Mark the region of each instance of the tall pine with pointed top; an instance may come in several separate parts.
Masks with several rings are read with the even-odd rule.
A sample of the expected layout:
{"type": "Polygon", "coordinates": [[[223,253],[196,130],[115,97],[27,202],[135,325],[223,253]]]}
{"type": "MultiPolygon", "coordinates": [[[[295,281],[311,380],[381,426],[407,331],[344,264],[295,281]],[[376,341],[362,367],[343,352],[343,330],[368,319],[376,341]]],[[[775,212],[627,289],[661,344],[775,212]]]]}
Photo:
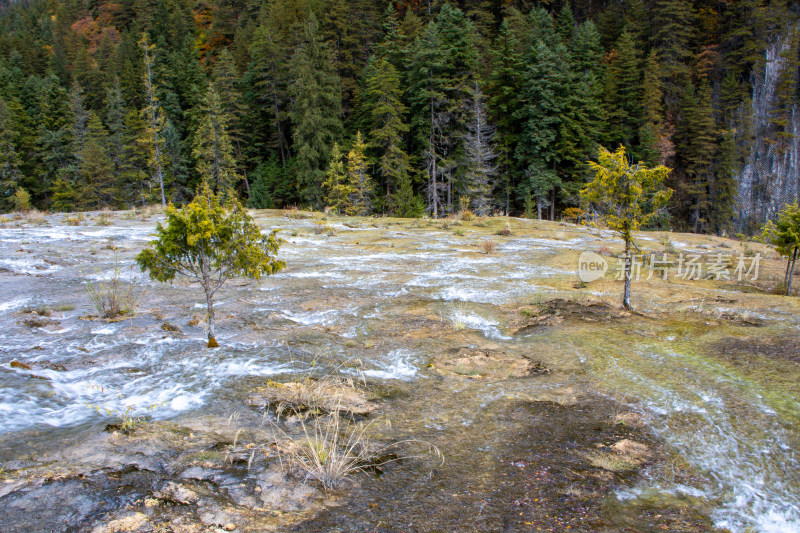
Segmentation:
{"type": "Polygon", "coordinates": [[[227,194],[228,190],[238,185],[242,177],[236,172],[236,162],[233,155],[233,150],[228,133],[228,125],[231,120],[222,106],[219,95],[211,82],[207,90],[201,110],[201,119],[200,126],[195,136],[194,148],[192,153],[197,162],[197,171],[203,181],[217,194],[227,194]]]}
{"type": "Polygon", "coordinates": [[[352,147],[347,156],[347,185],[349,192],[349,204],[346,210],[347,215],[361,216],[365,216],[371,213],[372,207],[372,199],[374,183],[368,172],[368,167],[366,157],[366,144],[364,143],[360,130],[357,134],[352,147]]]}
{"type": "Polygon", "coordinates": [[[342,112],[341,83],[334,69],[329,49],[321,39],[317,19],[312,14],[305,25],[303,41],[292,58],[290,65],[293,81],[290,92],[293,99],[290,115],[293,126],[293,141],[296,158],[295,169],[299,194],[303,201],[318,209],[323,203],[322,185],[334,140],[340,137],[342,130],[341,116],[342,112]]]}

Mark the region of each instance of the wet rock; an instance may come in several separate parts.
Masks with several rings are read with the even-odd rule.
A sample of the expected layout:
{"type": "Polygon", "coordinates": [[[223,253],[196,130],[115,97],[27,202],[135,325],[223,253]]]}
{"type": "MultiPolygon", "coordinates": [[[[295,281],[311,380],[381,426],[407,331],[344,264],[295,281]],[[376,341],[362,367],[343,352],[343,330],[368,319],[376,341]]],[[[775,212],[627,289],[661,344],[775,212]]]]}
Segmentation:
{"type": "Polygon", "coordinates": [[[562,299],[554,299],[536,307],[523,309],[522,325],[517,328],[513,335],[522,335],[534,333],[542,327],[556,325],[566,321],[595,322],[608,322],[629,317],[630,313],[601,302],[589,302],[585,303],[562,299]]]}
{"type": "Polygon", "coordinates": [[[213,480],[218,474],[216,471],[198,466],[192,466],[183,472],[180,477],[183,479],[206,480],[213,480]]]}
{"type": "Polygon", "coordinates": [[[188,505],[197,502],[200,497],[197,493],[186,486],[182,484],[173,482],[168,482],[161,490],[154,492],[154,496],[162,500],[188,505]]]}
{"type": "Polygon", "coordinates": [[[628,439],[623,439],[611,446],[612,450],[634,463],[641,464],[647,461],[650,457],[650,451],[647,445],[628,439]]]}
{"type": "MultiPolygon", "coordinates": [[[[207,526],[216,526],[223,527],[233,523],[235,528],[235,522],[242,520],[242,515],[234,509],[215,509],[205,509],[198,512],[198,517],[203,524],[207,526]]],[[[232,532],[232,529],[227,530],[232,532]]]]}
{"type": "Polygon", "coordinates": [[[503,351],[491,349],[475,349],[461,348],[435,358],[432,364],[432,368],[440,373],[450,376],[459,376],[468,378],[496,380],[525,377],[537,374],[545,374],[551,372],[539,361],[533,361],[522,356],[509,354],[503,351]]]}
{"type": "Polygon", "coordinates": [[[53,363],[49,361],[41,361],[33,363],[34,367],[63,372],[68,370],[62,365],[57,363],[53,363]]]}
{"type": "Polygon", "coordinates": [[[182,333],[181,329],[177,326],[167,321],[166,321],[161,325],[161,329],[164,331],[178,333],[182,333]]]}
{"type": "Polygon", "coordinates": [[[643,425],[642,415],[638,413],[632,412],[627,412],[614,415],[614,423],[628,426],[637,427],[642,427],[643,425]]]}
{"type": "Polygon", "coordinates": [[[21,362],[16,360],[15,360],[10,363],[10,367],[13,368],[25,370],[32,370],[32,367],[27,364],[21,362]]]}
{"type": "Polygon", "coordinates": [[[41,328],[60,324],[60,321],[52,319],[48,317],[36,314],[32,314],[21,319],[20,323],[28,327],[33,328],[41,328]]]}
{"type": "Polygon", "coordinates": [[[314,495],[315,491],[311,487],[304,483],[299,483],[288,479],[284,472],[278,467],[271,467],[258,481],[261,492],[259,495],[261,501],[265,507],[286,511],[300,510],[306,506],[314,495]]]}
{"type": "Polygon", "coordinates": [[[107,524],[99,526],[93,529],[91,533],[118,533],[125,532],[148,531],[152,531],[152,528],[146,515],[140,512],[137,512],[129,516],[113,520],[107,524]]]}
{"type": "Polygon", "coordinates": [[[294,381],[283,383],[269,381],[247,400],[249,406],[262,409],[280,406],[298,412],[310,410],[330,412],[338,410],[358,415],[367,415],[377,407],[367,399],[364,392],[344,381],[332,378],[317,380],[311,378],[300,381],[294,381]]]}

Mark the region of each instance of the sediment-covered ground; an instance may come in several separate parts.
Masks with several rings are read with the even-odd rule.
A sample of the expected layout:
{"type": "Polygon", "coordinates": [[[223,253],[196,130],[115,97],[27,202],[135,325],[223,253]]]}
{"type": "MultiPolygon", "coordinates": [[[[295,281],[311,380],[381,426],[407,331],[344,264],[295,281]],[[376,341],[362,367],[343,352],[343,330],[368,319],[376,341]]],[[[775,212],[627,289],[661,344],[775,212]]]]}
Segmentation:
{"type": "Polygon", "coordinates": [[[91,214],[80,222],[56,215],[4,219],[0,228],[0,516],[7,531],[655,531],[796,531],[800,526],[800,475],[795,454],[800,444],[800,361],[797,299],[770,294],[785,265],[766,246],[715,237],[654,232],[638,236],[642,251],[669,255],[673,270],[633,282],[634,313],[620,309],[621,283],[613,279],[621,244],[611,233],[568,224],[515,219],[415,220],[342,218],[295,212],[254,212],[262,228],[281,228],[286,270],[261,282],[233,279],[218,293],[218,349],[205,349],[203,292],[186,281],[161,286],[131,267],[161,216],[156,212],[91,214]],[[290,464],[292,447],[338,413],[344,421],[340,431],[360,423],[371,461],[364,470],[328,491],[290,464]],[[113,278],[114,270],[138,295],[136,316],[120,321],[97,320],[85,288],[113,278]],[[675,274],[682,254],[714,265],[722,254],[729,275],[682,279],[675,274]],[[586,284],[577,279],[578,257],[584,250],[600,254],[611,264],[606,277],[586,284]],[[741,258],[749,268],[758,256],[759,273],[738,279],[734,271],[741,258]],[[119,427],[130,418],[133,431],[119,427]]]}

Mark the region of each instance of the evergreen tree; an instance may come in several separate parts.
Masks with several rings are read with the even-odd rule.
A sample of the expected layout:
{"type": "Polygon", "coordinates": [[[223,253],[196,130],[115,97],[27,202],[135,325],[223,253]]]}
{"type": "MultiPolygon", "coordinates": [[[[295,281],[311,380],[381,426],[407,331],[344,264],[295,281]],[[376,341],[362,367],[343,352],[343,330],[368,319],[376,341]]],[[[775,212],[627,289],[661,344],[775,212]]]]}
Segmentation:
{"type": "Polygon", "coordinates": [[[410,130],[404,119],[406,108],[402,102],[402,91],[398,72],[386,58],[380,58],[373,67],[365,80],[365,90],[362,99],[363,112],[368,123],[370,140],[369,145],[376,157],[378,173],[387,201],[398,188],[398,183],[410,177],[411,169],[408,156],[404,149],[404,135],[410,130]]]}
{"type": "Polygon", "coordinates": [[[733,229],[733,224],[736,214],[735,210],[736,206],[737,186],[736,177],[741,169],[737,156],[737,149],[734,132],[730,130],[722,131],[717,153],[716,166],[716,178],[710,197],[709,230],[714,232],[718,235],[730,235],[733,229]]]}
{"type": "Polygon", "coordinates": [[[373,182],[367,171],[366,152],[366,145],[363,141],[360,130],[356,136],[352,149],[348,152],[347,177],[347,187],[349,191],[349,204],[346,210],[347,215],[361,216],[365,216],[371,213],[372,207],[373,182]]]}
{"type": "Polygon", "coordinates": [[[334,140],[340,136],[342,129],[341,116],[342,112],[341,89],[340,81],[332,66],[330,53],[326,45],[322,42],[316,18],[312,15],[306,24],[304,30],[304,40],[298,48],[291,62],[293,83],[291,87],[293,102],[290,114],[293,125],[293,140],[296,157],[296,171],[298,187],[301,198],[312,206],[320,207],[323,199],[321,186],[334,140]]]}
{"type": "Polygon", "coordinates": [[[693,41],[696,33],[695,26],[696,15],[692,3],[685,0],[656,0],[654,7],[653,24],[654,31],[653,38],[653,45],[658,57],[662,78],[667,109],[672,111],[679,101],[694,59],[692,48],[693,41]]]}
{"type": "Polygon", "coordinates": [[[148,43],[147,36],[144,32],[138,44],[144,53],[144,81],[146,106],[143,111],[146,118],[146,127],[143,140],[147,143],[150,152],[149,163],[151,178],[159,185],[162,206],[166,207],[165,181],[163,149],[163,133],[166,118],[156,93],[156,89],[153,78],[153,64],[155,60],[155,45],[148,43]]]}
{"type": "Polygon", "coordinates": [[[526,57],[527,68],[521,93],[524,103],[518,115],[522,122],[522,131],[515,155],[524,167],[525,177],[519,185],[520,196],[528,201],[536,201],[537,216],[541,218],[546,207],[552,205],[552,198],[561,183],[556,169],[558,132],[562,125],[562,114],[565,103],[563,97],[567,90],[568,72],[563,68],[566,60],[566,50],[560,43],[552,27],[552,21],[546,13],[531,14],[537,25],[534,34],[538,35],[526,57]]]}
{"type": "Polygon", "coordinates": [[[14,194],[20,186],[22,175],[20,171],[20,158],[13,141],[17,134],[12,130],[9,118],[9,110],[4,100],[0,97],[0,208],[7,210],[13,207],[12,198],[14,194]]]}
{"type": "Polygon", "coordinates": [[[233,150],[227,130],[230,119],[225,113],[218,94],[213,84],[209,84],[201,112],[202,119],[198,130],[195,136],[195,142],[192,154],[196,160],[197,170],[204,184],[217,194],[225,194],[228,189],[237,186],[242,177],[236,172],[236,164],[233,154],[233,150]]]}
{"type": "Polygon", "coordinates": [[[521,104],[519,93],[523,83],[522,74],[524,70],[524,65],[519,42],[507,19],[501,23],[499,34],[491,51],[492,66],[488,82],[488,108],[493,120],[497,125],[496,139],[498,151],[498,163],[501,169],[500,175],[502,180],[500,194],[503,200],[505,213],[510,214],[512,194],[520,173],[519,166],[514,158],[515,149],[521,134],[520,125],[521,104]]]}
{"type": "Polygon", "coordinates": [[[608,66],[606,77],[606,83],[605,106],[608,111],[608,127],[605,143],[610,146],[624,145],[628,147],[633,147],[632,152],[638,156],[638,141],[637,136],[640,124],[642,99],[641,92],[641,75],[639,54],[632,36],[627,31],[623,31],[615,45],[615,56],[608,66]]]}
{"type": "Polygon", "coordinates": [[[235,153],[238,166],[237,171],[245,177],[244,182],[249,194],[249,183],[246,177],[245,159],[242,146],[245,141],[245,135],[242,118],[245,113],[242,94],[239,88],[239,78],[231,54],[227,48],[221,51],[214,66],[214,87],[219,96],[223,115],[228,120],[225,125],[230,141],[235,153]]]}
{"type": "Polygon", "coordinates": [[[273,152],[268,160],[257,167],[252,174],[253,178],[251,189],[251,196],[248,203],[249,208],[264,209],[289,205],[293,201],[294,197],[288,171],[279,161],[277,154],[273,152]]]}
{"type": "Polygon", "coordinates": [[[411,106],[412,150],[421,154],[428,177],[426,192],[428,208],[435,218],[439,216],[442,185],[440,181],[442,154],[442,140],[446,118],[444,84],[445,59],[440,46],[438,28],[435,22],[431,21],[420,36],[414,42],[409,54],[410,58],[407,70],[408,74],[408,92],[411,106]]]}
{"type": "Polygon", "coordinates": [[[78,167],[80,178],[77,187],[81,194],[79,207],[91,209],[99,207],[114,207],[119,204],[118,195],[113,173],[114,169],[113,163],[104,146],[108,138],[108,133],[96,113],[91,113],[87,126],[86,140],[79,157],[80,162],[78,167]]]}
{"type": "Polygon", "coordinates": [[[492,146],[495,129],[488,121],[488,116],[485,106],[484,97],[476,80],[474,86],[474,91],[471,103],[471,115],[468,125],[468,130],[465,136],[465,174],[460,192],[463,198],[467,198],[469,207],[480,216],[486,216],[490,214],[494,204],[492,192],[494,178],[497,171],[495,164],[497,155],[492,146]]]}
{"type": "Polygon", "coordinates": [[[710,86],[706,79],[697,91],[691,83],[686,86],[681,102],[676,147],[677,155],[685,174],[684,179],[676,182],[677,204],[682,211],[682,219],[687,221],[695,232],[706,230],[709,221],[710,189],[713,183],[713,160],[715,152],[715,125],[712,112],[710,86]]]}
{"type": "Polygon", "coordinates": [[[40,110],[37,119],[36,146],[40,161],[40,179],[35,182],[28,191],[32,196],[34,205],[46,207],[50,204],[50,193],[57,180],[62,180],[66,171],[73,164],[72,153],[72,114],[68,104],[69,100],[67,93],[60,85],[55,76],[50,76],[44,81],[40,96],[38,106],[40,110]]]}
{"type": "Polygon", "coordinates": [[[642,125],[639,132],[641,156],[644,161],[651,165],[665,160],[665,154],[661,149],[663,145],[662,137],[664,133],[663,126],[663,92],[661,88],[660,70],[657,55],[654,50],[648,56],[644,76],[642,92],[642,108],[643,116],[642,125]]]}
{"type": "Polygon", "coordinates": [[[128,205],[139,203],[143,206],[153,202],[156,197],[153,193],[152,184],[148,177],[150,153],[149,138],[146,134],[146,125],[143,115],[136,109],[131,109],[126,114],[124,118],[123,148],[119,164],[119,173],[122,190],[120,194],[122,201],[128,205]]]}
{"type": "Polygon", "coordinates": [[[331,158],[327,172],[326,179],[322,184],[325,195],[324,200],[326,205],[335,211],[344,214],[348,212],[351,208],[350,198],[353,191],[349,183],[348,177],[342,157],[343,155],[338,143],[335,141],[331,151],[331,158]]]}

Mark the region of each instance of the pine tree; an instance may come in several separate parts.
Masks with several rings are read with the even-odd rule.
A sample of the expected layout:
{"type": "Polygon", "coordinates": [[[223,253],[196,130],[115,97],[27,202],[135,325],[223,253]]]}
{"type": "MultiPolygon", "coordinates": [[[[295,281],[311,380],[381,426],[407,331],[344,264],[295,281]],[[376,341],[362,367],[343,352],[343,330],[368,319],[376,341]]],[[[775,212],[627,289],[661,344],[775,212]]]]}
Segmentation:
{"type": "Polygon", "coordinates": [[[165,182],[163,148],[164,141],[163,134],[166,118],[156,95],[156,89],[153,78],[153,64],[155,60],[155,45],[149,43],[146,33],[142,33],[142,37],[138,43],[144,54],[144,75],[145,97],[146,106],[143,111],[147,121],[143,139],[147,144],[150,152],[149,165],[151,178],[159,185],[162,206],[166,207],[165,182]]]}
{"type": "Polygon", "coordinates": [[[377,168],[387,201],[398,188],[398,183],[410,176],[411,170],[408,156],[404,149],[404,135],[409,132],[409,127],[404,120],[406,108],[402,102],[402,91],[398,72],[386,58],[381,58],[374,64],[365,80],[365,89],[362,99],[363,110],[369,130],[369,145],[377,160],[377,168]]]}
{"type": "Polygon", "coordinates": [[[136,109],[130,109],[124,117],[124,129],[123,148],[119,165],[119,171],[121,183],[121,199],[127,206],[139,203],[143,206],[149,204],[155,199],[148,176],[150,153],[149,137],[146,136],[146,125],[143,115],[136,109]]]}
{"type": "Polygon", "coordinates": [[[239,89],[239,78],[231,54],[227,48],[221,51],[214,66],[214,87],[219,96],[223,114],[227,121],[225,125],[230,141],[235,153],[238,166],[237,171],[245,177],[244,182],[249,194],[249,183],[246,177],[245,159],[242,146],[245,141],[245,135],[242,118],[245,113],[242,94],[239,89]]]}
{"type": "Polygon", "coordinates": [[[488,83],[488,106],[492,119],[497,125],[496,141],[499,154],[498,161],[502,182],[500,193],[503,199],[505,213],[509,214],[511,207],[511,197],[519,175],[519,167],[513,156],[521,133],[519,117],[521,112],[521,102],[518,95],[523,83],[522,76],[524,69],[522,56],[520,52],[520,44],[507,19],[504,19],[500,27],[500,32],[491,51],[491,67],[488,83]]]}
{"type": "Polygon", "coordinates": [[[456,171],[463,165],[465,151],[463,139],[466,132],[469,114],[469,107],[478,59],[477,36],[474,26],[461,10],[445,2],[436,18],[438,27],[441,49],[444,58],[443,89],[445,96],[442,118],[443,135],[441,139],[443,157],[441,167],[447,179],[445,190],[446,210],[453,212],[455,190],[457,186],[456,171]]]}
{"type": "Polygon", "coordinates": [[[11,199],[20,186],[22,175],[20,171],[20,158],[13,141],[17,133],[12,130],[9,118],[9,110],[4,100],[0,97],[0,208],[7,210],[13,207],[11,199]]]}
{"type": "Polygon", "coordinates": [[[389,3],[384,15],[383,30],[383,39],[375,46],[375,56],[378,60],[385,59],[396,68],[401,68],[403,64],[403,41],[404,37],[401,32],[400,23],[397,11],[393,3],[389,3]]]}
{"type": "Polygon", "coordinates": [[[537,36],[526,58],[528,68],[524,75],[524,84],[520,94],[525,102],[517,117],[522,120],[522,131],[515,155],[524,166],[525,178],[520,184],[520,195],[528,201],[536,200],[537,217],[542,218],[544,208],[552,204],[551,198],[561,183],[556,170],[558,133],[562,125],[562,114],[565,103],[563,97],[567,89],[568,72],[563,68],[567,55],[552,27],[552,21],[546,13],[530,16],[539,25],[534,32],[537,36]],[[553,43],[552,48],[546,44],[553,43]]]}
{"type": "Polygon", "coordinates": [[[558,15],[556,22],[556,30],[563,43],[569,43],[572,39],[576,31],[576,23],[573,11],[569,1],[566,1],[558,15]]]}
{"type": "Polygon", "coordinates": [[[108,136],[106,145],[108,155],[112,160],[115,185],[118,189],[119,200],[122,201],[125,197],[123,180],[121,174],[121,165],[124,153],[125,137],[125,121],[126,109],[122,100],[122,94],[117,80],[114,85],[106,94],[105,122],[108,130],[108,136]]]}
{"type": "Polygon", "coordinates": [[[697,92],[691,83],[686,85],[680,105],[680,113],[677,134],[676,152],[685,174],[685,180],[676,184],[676,189],[678,204],[683,211],[681,218],[689,222],[691,228],[696,232],[705,230],[709,221],[710,189],[713,183],[713,159],[715,152],[715,126],[711,101],[711,90],[708,81],[704,80],[697,92]]]}
{"type": "Polygon", "coordinates": [[[606,77],[606,83],[605,106],[608,111],[608,128],[605,143],[610,146],[624,145],[630,148],[634,156],[638,156],[638,148],[637,136],[640,124],[641,114],[641,82],[640,57],[633,38],[627,31],[623,31],[615,45],[615,56],[608,66],[606,77]]]}
{"type": "Polygon", "coordinates": [[[471,106],[471,114],[465,139],[465,173],[460,192],[463,198],[467,198],[470,209],[474,210],[479,216],[486,216],[490,214],[494,204],[492,192],[497,169],[495,163],[497,155],[492,146],[495,129],[488,121],[488,115],[485,107],[484,96],[475,80],[471,106]]]}
{"type": "Polygon", "coordinates": [[[414,151],[422,154],[423,160],[428,176],[428,183],[426,188],[428,208],[436,219],[440,212],[442,184],[440,180],[442,155],[441,148],[445,122],[445,107],[444,78],[445,58],[440,46],[438,27],[435,22],[431,21],[420,36],[414,42],[409,54],[408,75],[408,92],[411,105],[411,127],[412,131],[411,146],[414,151]]]}
{"type": "Polygon", "coordinates": [[[38,104],[40,111],[37,118],[36,139],[36,147],[40,159],[41,177],[29,191],[33,199],[33,204],[45,207],[49,206],[51,200],[50,195],[56,181],[63,177],[73,163],[72,154],[72,114],[68,104],[69,100],[67,93],[60,85],[55,76],[51,75],[44,81],[38,104]]]}
{"type": "Polygon", "coordinates": [[[296,171],[298,187],[301,198],[312,206],[321,207],[323,198],[321,188],[334,139],[340,136],[342,129],[341,116],[342,112],[341,83],[332,66],[330,53],[326,45],[322,42],[316,18],[312,14],[305,26],[303,43],[299,46],[291,61],[293,83],[291,89],[293,104],[290,113],[293,125],[293,142],[296,155],[296,171]]]}
{"type": "Polygon", "coordinates": [[[653,24],[654,31],[653,40],[653,46],[657,54],[661,72],[667,109],[673,110],[680,100],[693,60],[692,44],[696,34],[695,23],[696,16],[692,3],[685,0],[657,0],[654,5],[653,24]]]}
{"type": "Polygon", "coordinates": [[[335,211],[344,214],[351,209],[350,197],[353,191],[350,186],[344,162],[342,160],[343,155],[339,146],[338,142],[334,142],[331,152],[331,157],[325,180],[322,185],[325,195],[324,200],[326,205],[335,211]]]}
{"type": "Polygon", "coordinates": [[[236,164],[233,154],[233,150],[227,130],[230,119],[224,111],[218,94],[213,84],[209,83],[207,92],[201,110],[201,120],[199,128],[195,136],[195,141],[192,154],[196,161],[197,171],[205,185],[217,194],[226,194],[229,189],[236,186],[242,178],[236,171],[236,164]]]}
{"type": "Polygon", "coordinates": [[[353,216],[365,216],[371,213],[372,208],[373,182],[367,171],[366,150],[366,145],[363,141],[360,130],[356,136],[352,149],[348,152],[347,159],[347,181],[349,192],[349,204],[346,210],[347,214],[353,216]]]}
{"type": "Polygon", "coordinates": [[[740,166],[737,155],[737,149],[734,132],[731,130],[721,131],[721,138],[718,145],[716,163],[716,177],[710,198],[709,229],[719,235],[731,234],[736,213],[737,182],[736,178],[740,170],[740,166]]]}
{"type": "Polygon", "coordinates": [[[663,93],[661,86],[660,70],[657,55],[654,50],[648,56],[644,76],[642,94],[642,108],[643,116],[642,125],[639,132],[640,144],[640,150],[643,160],[651,166],[660,161],[665,161],[665,154],[660,149],[663,144],[662,137],[665,133],[663,127],[663,93]]]}
{"type": "Polygon", "coordinates": [[[289,173],[287,169],[279,160],[277,155],[274,151],[268,160],[257,167],[252,174],[253,178],[251,189],[251,196],[248,202],[248,207],[259,209],[265,209],[289,205],[294,198],[292,186],[289,180],[289,173]]]}
{"type": "Polygon", "coordinates": [[[86,139],[79,157],[80,162],[78,169],[80,177],[77,187],[82,194],[78,207],[92,209],[99,207],[114,207],[119,205],[117,189],[113,173],[113,163],[104,146],[108,138],[108,133],[97,114],[91,113],[88,120],[86,139]]]}

